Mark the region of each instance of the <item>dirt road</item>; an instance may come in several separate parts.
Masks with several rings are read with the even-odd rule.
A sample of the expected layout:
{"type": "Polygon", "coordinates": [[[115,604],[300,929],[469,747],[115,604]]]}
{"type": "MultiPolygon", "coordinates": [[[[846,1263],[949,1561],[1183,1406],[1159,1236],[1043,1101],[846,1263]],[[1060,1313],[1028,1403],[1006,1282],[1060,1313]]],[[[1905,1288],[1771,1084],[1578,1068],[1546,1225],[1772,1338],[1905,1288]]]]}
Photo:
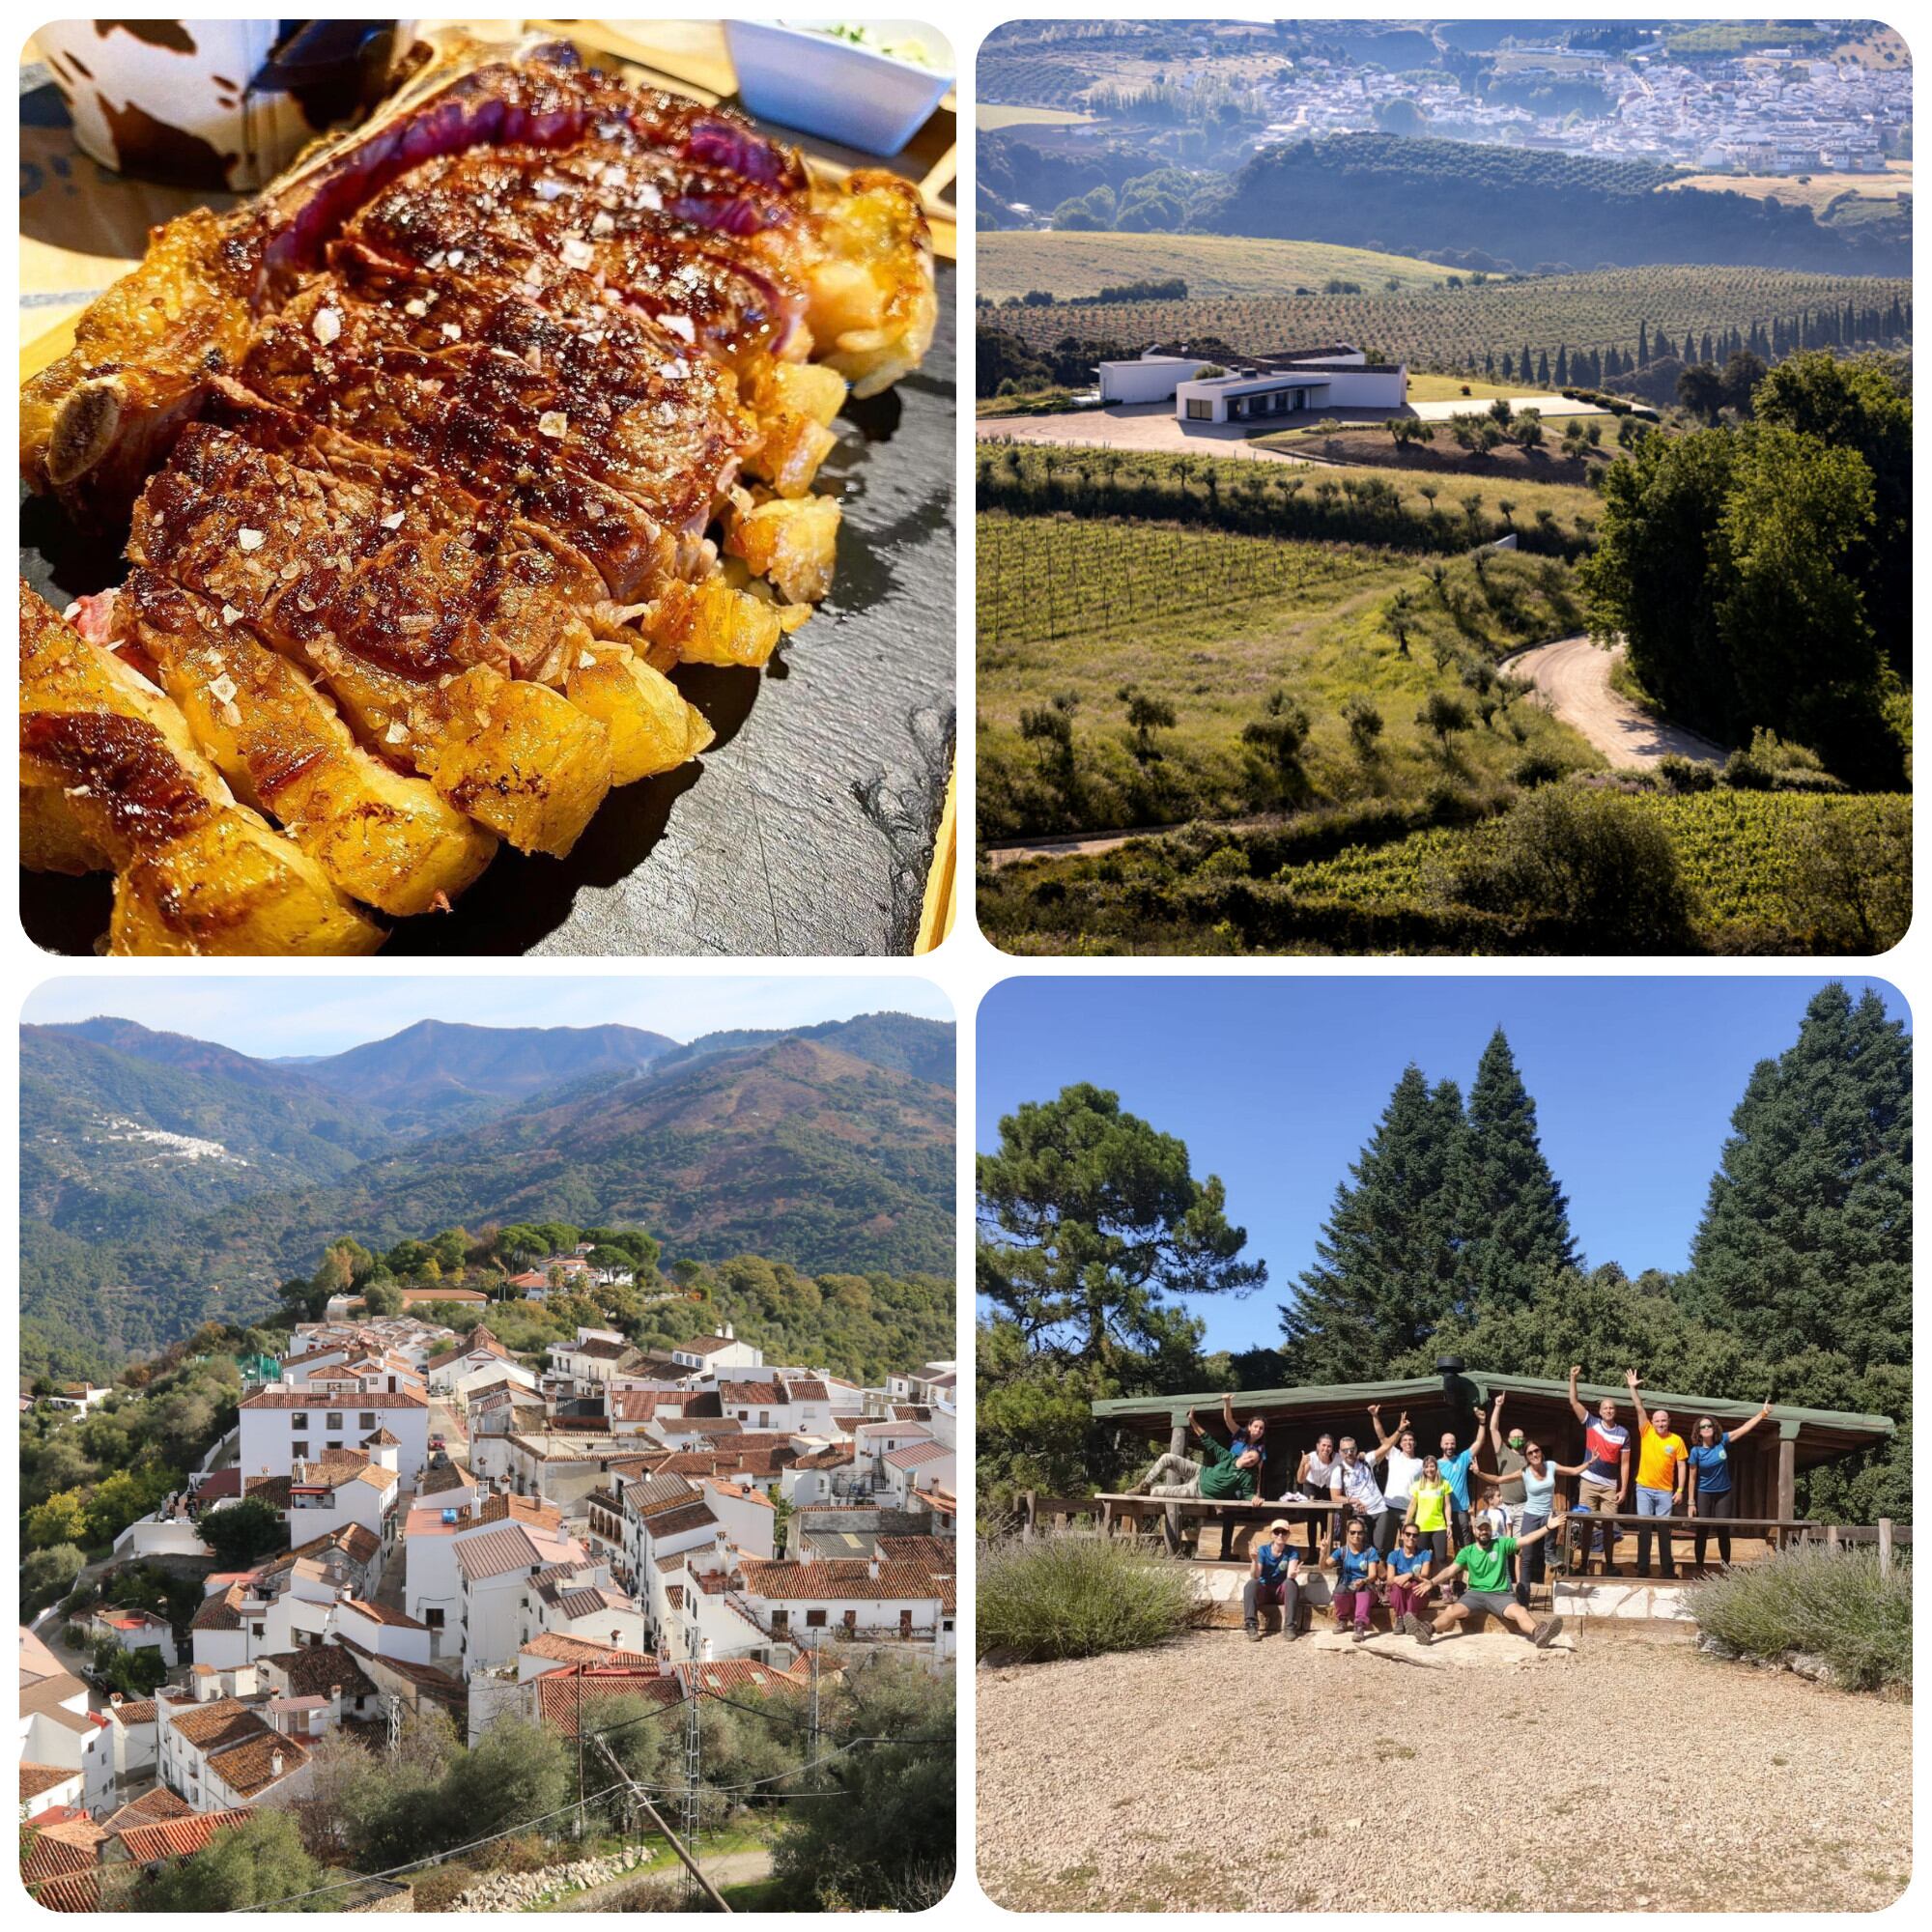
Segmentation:
{"type": "Polygon", "coordinates": [[[1611,689],[1612,652],[1596,646],[1587,636],[1576,636],[1536,647],[1507,660],[1503,668],[1532,681],[1549,711],[1580,733],[1617,768],[1648,768],[1670,753],[1712,765],[1723,762],[1725,750],[1687,729],[1659,721],[1611,689]]]}
{"type": "Polygon", "coordinates": [[[978,1672],[979,1877],[994,1901],[1015,1911],[1516,1912],[1875,1911],[1897,1900],[1911,1873],[1912,1705],[1705,1657],[1682,1633],[1589,1621],[1574,1627],[1575,1653],[1518,1651],[1494,1669],[1448,1668],[1441,1651],[1392,1654],[1205,1632],[1153,1651],[978,1672]]]}
{"type": "MultiPolygon", "coordinates": [[[[1097,854],[1113,850],[1134,839],[1156,837],[1181,829],[1177,823],[1009,841],[981,847],[984,862],[994,869],[1037,857],[1067,857],[1097,854]]],[[[1217,831],[1239,834],[1281,822],[1278,816],[1211,821],[1217,831]]]]}
{"type": "MultiPolygon", "coordinates": [[[[618,1897],[645,1883],[658,1883],[676,1889],[689,1882],[683,1868],[673,1860],[646,1873],[632,1873],[603,1885],[566,1893],[539,1909],[549,1912],[584,1912],[608,1910],[618,1897]]],[[[706,1877],[722,1890],[726,1887],[762,1882],[771,1876],[773,1861],[769,1848],[761,1848],[698,1858],[706,1877]]]]}

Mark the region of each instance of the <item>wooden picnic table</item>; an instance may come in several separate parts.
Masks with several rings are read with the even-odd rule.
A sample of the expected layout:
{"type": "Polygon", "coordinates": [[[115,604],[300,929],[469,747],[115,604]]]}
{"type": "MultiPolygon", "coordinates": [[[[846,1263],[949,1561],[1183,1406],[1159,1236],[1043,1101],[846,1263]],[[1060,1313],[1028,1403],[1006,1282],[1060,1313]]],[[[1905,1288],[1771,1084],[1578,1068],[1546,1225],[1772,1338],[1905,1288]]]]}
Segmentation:
{"type": "Polygon", "coordinates": [[[1330,1500],[1215,1499],[1201,1497],[1166,1497],[1134,1492],[1095,1494],[1103,1533],[1112,1534],[1117,1520],[1136,1526],[1144,1520],[1159,1518],[1171,1550],[1178,1550],[1181,1521],[1219,1522],[1221,1530],[1221,1560],[1230,1560],[1233,1531],[1248,1521],[1264,1523],[1280,1517],[1302,1520],[1335,1516],[1350,1506],[1330,1500]]]}

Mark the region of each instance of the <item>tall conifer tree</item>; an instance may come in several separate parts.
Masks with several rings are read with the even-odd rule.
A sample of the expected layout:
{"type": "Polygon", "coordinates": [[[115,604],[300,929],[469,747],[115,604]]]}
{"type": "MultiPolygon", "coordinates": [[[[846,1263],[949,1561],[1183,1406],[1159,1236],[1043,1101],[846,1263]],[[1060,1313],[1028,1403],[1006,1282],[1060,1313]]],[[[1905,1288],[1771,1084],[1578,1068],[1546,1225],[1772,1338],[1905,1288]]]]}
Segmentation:
{"type": "Polygon", "coordinates": [[[1464,1122],[1460,1092],[1452,1081],[1432,1088],[1413,1063],[1404,1071],[1372,1136],[1341,1185],[1317,1245],[1318,1264],[1301,1276],[1296,1300],[1282,1309],[1284,1351],[1295,1381],[1339,1382],[1374,1378],[1401,1354],[1422,1345],[1455,1305],[1456,1250],[1453,1184],[1464,1122]]]}
{"type": "Polygon", "coordinates": [[[1842,1353],[1860,1369],[1911,1361],[1911,1047],[1902,1022],[1888,1019],[1879,995],[1868,989],[1856,1001],[1835,981],[1812,998],[1794,1044],[1778,1059],[1758,1063],[1737,1108],[1693,1247],[1683,1297],[1694,1315],[1746,1338],[1773,1364],[1813,1350],[1842,1353]]]}
{"type": "Polygon", "coordinates": [[[1499,1026],[1484,1051],[1469,1097],[1457,1183],[1457,1226],[1461,1236],[1457,1285],[1463,1302],[1523,1305],[1554,1272],[1578,1266],[1567,1214],[1567,1201],[1540,1149],[1534,1101],[1525,1090],[1505,1035],[1499,1026]]]}

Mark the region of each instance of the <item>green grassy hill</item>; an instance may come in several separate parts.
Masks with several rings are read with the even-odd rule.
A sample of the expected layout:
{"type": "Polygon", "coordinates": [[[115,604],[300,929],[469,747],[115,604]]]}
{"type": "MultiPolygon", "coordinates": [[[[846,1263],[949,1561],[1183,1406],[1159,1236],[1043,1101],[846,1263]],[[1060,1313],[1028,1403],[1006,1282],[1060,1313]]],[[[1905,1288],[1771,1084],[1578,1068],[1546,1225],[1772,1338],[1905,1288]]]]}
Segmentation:
{"type": "Polygon", "coordinates": [[[1440,287],[1451,270],[1418,258],[1320,242],[1216,236],[1079,232],[1012,231],[980,233],[976,242],[980,292],[995,301],[1039,290],[1062,300],[1097,294],[1102,287],[1179,275],[1187,284],[1190,299],[1291,294],[1300,286],[1318,291],[1332,278],[1358,283],[1365,291],[1383,292],[1392,277],[1405,289],[1440,287]]]}

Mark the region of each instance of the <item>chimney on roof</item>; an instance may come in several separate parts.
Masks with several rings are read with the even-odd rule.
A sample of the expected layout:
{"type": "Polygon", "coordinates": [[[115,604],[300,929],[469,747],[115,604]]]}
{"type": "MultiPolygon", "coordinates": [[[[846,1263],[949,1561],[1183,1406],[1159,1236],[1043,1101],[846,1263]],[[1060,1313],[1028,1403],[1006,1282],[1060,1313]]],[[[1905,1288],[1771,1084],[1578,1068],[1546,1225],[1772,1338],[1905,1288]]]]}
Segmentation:
{"type": "Polygon", "coordinates": [[[723,1338],[726,1340],[735,1340],[733,1324],[726,1321],[722,1326],[720,1331],[723,1338]]]}
{"type": "Polygon", "coordinates": [[[117,1691],[110,1693],[109,1702],[111,1708],[119,1708],[124,1700],[123,1694],[117,1691]]]}
{"type": "Polygon", "coordinates": [[[698,1662],[707,1664],[713,1661],[714,1646],[712,1640],[708,1635],[700,1640],[698,1655],[698,1662]]]}
{"type": "Polygon", "coordinates": [[[868,1577],[875,1581],[879,1579],[881,1573],[881,1565],[876,1547],[871,1552],[868,1558],[868,1577]]]}
{"type": "Polygon", "coordinates": [[[278,1778],[283,1775],[284,1759],[282,1751],[278,1748],[271,1751],[270,1762],[271,1778],[278,1778]]]}

